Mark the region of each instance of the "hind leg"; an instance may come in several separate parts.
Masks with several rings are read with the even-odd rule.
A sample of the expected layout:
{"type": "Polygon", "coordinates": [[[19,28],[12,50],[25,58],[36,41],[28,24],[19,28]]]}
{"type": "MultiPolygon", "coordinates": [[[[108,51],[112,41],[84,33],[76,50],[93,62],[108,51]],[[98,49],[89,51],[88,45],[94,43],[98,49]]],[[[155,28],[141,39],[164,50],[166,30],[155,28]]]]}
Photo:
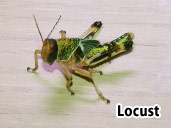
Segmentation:
{"type": "Polygon", "coordinates": [[[85,39],[85,38],[90,39],[95,38],[95,37],[98,32],[102,27],[102,25],[101,21],[98,21],[94,22],[81,36],[80,37],[80,38],[85,39]]]}
{"type": "Polygon", "coordinates": [[[95,84],[93,80],[93,85],[99,97],[108,104],[110,103],[110,100],[104,97],[102,93],[99,89],[95,84]]]}
{"type": "Polygon", "coordinates": [[[62,40],[63,39],[66,38],[66,31],[62,30],[59,32],[61,35],[62,40]]]}
{"type": "Polygon", "coordinates": [[[92,78],[92,77],[91,73],[86,70],[73,66],[71,68],[75,71],[85,76],[86,76],[91,79],[94,87],[99,97],[108,104],[110,103],[110,100],[104,97],[102,93],[99,89],[95,84],[92,78]]]}
{"type": "Polygon", "coordinates": [[[103,75],[103,72],[98,70],[96,70],[92,68],[88,68],[88,71],[91,73],[100,73],[98,74],[103,75]]]}

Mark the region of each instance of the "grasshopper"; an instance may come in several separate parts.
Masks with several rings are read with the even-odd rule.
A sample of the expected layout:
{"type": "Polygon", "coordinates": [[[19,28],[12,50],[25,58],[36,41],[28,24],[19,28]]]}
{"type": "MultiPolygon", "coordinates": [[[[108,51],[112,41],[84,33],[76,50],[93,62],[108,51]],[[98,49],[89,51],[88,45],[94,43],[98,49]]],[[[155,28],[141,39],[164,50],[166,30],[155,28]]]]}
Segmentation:
{"type": "Polygon", "coordinates": [[[42,41],[43,45],[41,50],[35,50],[34,56],[35,62],[35,67],[33,68],[28,67],[27,70],[29,72],[35,72],[38,68],[38,64],[37,55],[41,53],[42,60],[50,65],[51,65],[56,61],[57,61],[63,70],[66,76],[67,82],[66,86],[68,91],[73,95],[76,94],[71,90],[72,82],[72,77],[71,72],[67,69],[69,68],[78,73],[89,78],[92,82],[95,89],[98,95],[101,99],[107,103],[110,103],[110,100],[103,96],[102,92],[99,89],[94,82],[92,78],[92,74],[95,73],[100,73],[100,75],[103,75],[102,71],[95,70],[96,65],[99,65],[104,62],[121,53],[129,51],[132,49],[133,43],[134,34],[132,32],[126,33],[121,36],[118,38],[107,43],[102,44],[101,45],[99,41],[94,39],[97,33],[102,27],[102,23],[101,21],[97,21],[92,24],[89,28],[89,29],[84,32],[83,35],[78,38],[67,38],[66,35],[66,31],[62,30],[60,31],[61,37],[62,38],[56,39],[50,39],[49,37],[57,24],[58,23],[61,16],[60,16],[55,25],[44,41],[43,38],[39,29],[35,16],[33,15],[36,25],[42,41]]]}

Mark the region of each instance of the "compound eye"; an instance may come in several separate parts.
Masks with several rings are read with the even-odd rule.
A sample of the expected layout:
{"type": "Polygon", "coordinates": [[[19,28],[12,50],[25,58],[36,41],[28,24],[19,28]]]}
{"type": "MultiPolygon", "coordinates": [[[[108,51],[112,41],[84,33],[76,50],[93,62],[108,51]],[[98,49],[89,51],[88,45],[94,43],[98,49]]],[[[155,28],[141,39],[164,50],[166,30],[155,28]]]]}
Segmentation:
{"type": "Polygon", "coordinates": [[[55,45],[52,44],[50,44],[50,48],[51,48],[55,45]]]}

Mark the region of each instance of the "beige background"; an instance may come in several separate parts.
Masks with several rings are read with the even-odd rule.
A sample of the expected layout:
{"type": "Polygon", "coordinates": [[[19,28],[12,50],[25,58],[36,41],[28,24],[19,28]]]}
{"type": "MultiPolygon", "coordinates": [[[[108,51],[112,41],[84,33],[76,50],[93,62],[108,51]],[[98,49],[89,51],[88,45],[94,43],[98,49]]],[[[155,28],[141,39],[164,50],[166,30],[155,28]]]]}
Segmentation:
{"type": "Polygon", "coordinates": [[[111,128],[168,128],[171,123],[171,73],[171,5],[171,0],[91,0],[79,0],[75,1],[67,0],[0,0],[0,128],[84,128],[102,128],[106,127],[111,128]],[[93,86],[88,82],[76,76],[73,77],[74,86],[72,87],[76,94],[72,98],[65,88],[66,81],[59,69],[58,64],[54,64],[50,67],[39,58],[39,69],[37,74],[27,73],[26,68],[34,65],[34,61],[33,54],[35,49],[40,49],[42,44],[32,16],[33,12],[36,16],[44,39],[48,34],[61,13],[62,18],[51,37],[54,38],[59,38],[60,36],[58,32],[63,29],[67,31],[67,37],[78,37],[95,21],[102,21],[104,27],[97,39],[103,42],[111,41],[126,32],[135,32],[134,49],[131,53],[120,57],[112,61],[111,64],[106,64],[98,68],[104,72],[104,76],[95,75],[94,79],[105,96],[111,100],[111,104],[107,105],[102,101],[98,99],[93,86]],[[124,105],[150,105],[159,104],[162,108],[161,112],[162,116],[160,119],[117,119],[115,116],[115,105],[120,102],[124,105]]]}

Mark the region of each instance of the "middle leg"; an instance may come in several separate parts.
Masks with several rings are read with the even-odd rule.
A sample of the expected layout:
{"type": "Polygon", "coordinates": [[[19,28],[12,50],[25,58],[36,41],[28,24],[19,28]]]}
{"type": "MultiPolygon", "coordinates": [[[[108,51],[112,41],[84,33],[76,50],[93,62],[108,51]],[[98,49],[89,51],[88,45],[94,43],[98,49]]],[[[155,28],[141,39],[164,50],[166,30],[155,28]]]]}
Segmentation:
{"type": "Polygon", "coordinates": [[[67,89],[71,94],[72,95],[76,94],[71,90],[72,82],[72,76],[70,72],[64,64],[60,63],[59,64],[62,68],[65,73],[65,74],[67,78],[66,77],[67,81],[67,86],[66,84],[67,89]]]}

